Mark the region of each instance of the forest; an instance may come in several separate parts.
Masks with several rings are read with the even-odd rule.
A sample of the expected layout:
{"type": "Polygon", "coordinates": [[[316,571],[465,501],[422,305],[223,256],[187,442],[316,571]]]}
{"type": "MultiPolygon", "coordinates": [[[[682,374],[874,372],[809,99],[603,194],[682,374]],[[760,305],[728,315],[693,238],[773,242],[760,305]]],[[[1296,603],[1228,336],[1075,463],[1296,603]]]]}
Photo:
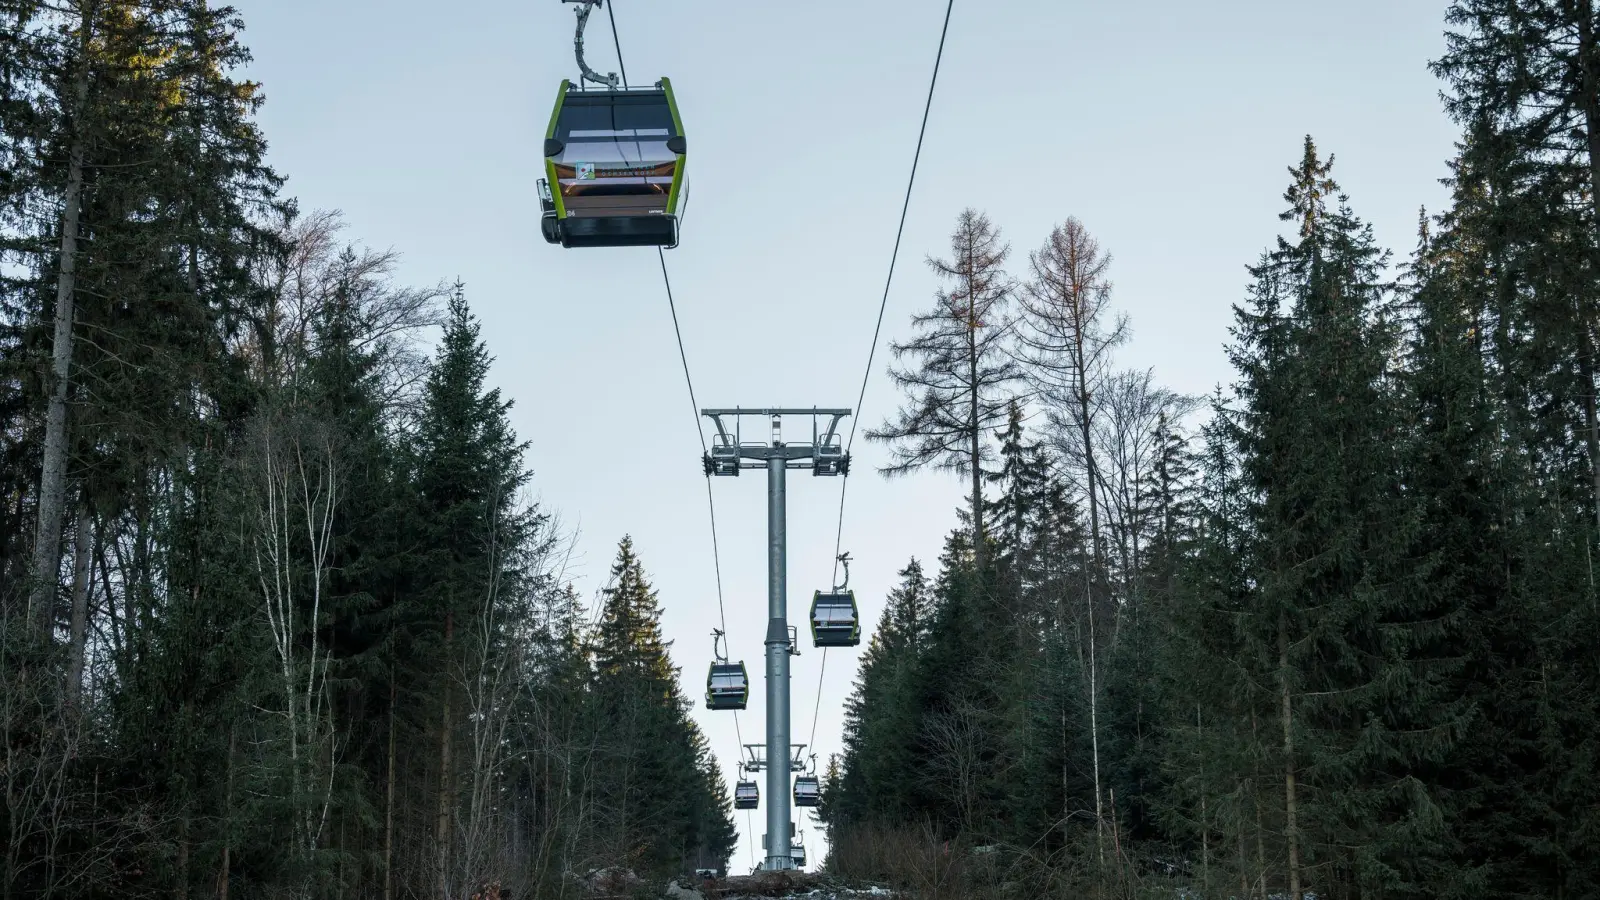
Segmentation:
{"type": "MultiPolygon", "coordinates": [[[[944,546],[906,563],[861,656],[842,746],[822,778],[829,875],[922,897],[1600,898],[1600,610],[1593,557],[1600,534],[1600,432],[1594,348],[1600,329],[1600,25],[1590,0],[1454,0],[1443,13],[1447,50],[1431,64],[1459,137],[1446,209],[1419,211],[1414,246],[1383,248],[1337,181],[1336,150],[1309,138],[1286,166],[1280,221],[1265,220],[1226,348],[1233,382],[1194,396],[1120,360],[1132,330],[1112,291],[1113,256],[1071,212],[1017,250],[975,195],[931,264],[943,287],[889,350],[901,407],[866,430],[891,478],[931,470],[960,477],[966,497],[944,546]]],[[[564,898],[584,895],[584,873],[616,866],[656,879],[727,866],[738,839],[723,768],[693,720],[645,558],[622,534],[596,601],[581,596],[569,567],[575,533],[543,505],[464,283],[403,284],[394,252],[365,248],[336,213],[301,209],[268,161],[240,15],[202,0],[0,0],[0,898],[564,898]]]]}
{"type": "Polygon", "coordinates": [[[491,359],[461,284],[413,288],[394,282],[394,256],[348,242],[335,214],[299,211],[263,158],[258,86],[232,75],[246,57],[235,12],[199,1],[87,0],[61,6],[0,3],[0,449],[5,500],[0,522],[1,897],[376,897],[562,896],[566,874],[614,864],[649,871],[721,866],[734,845],[731,803],[706,741],[691,720],[659,627],[660,602],[631,540],[621,540],[597,610],[587,610],[564,572],[571,534],[532,500],[524,444],[507,422],[511,401],[486,382],[491,359]]]}
{"type": "Polygon", "coordinates": [[[1111,253],[1071,217],[1021,260],[988,217],[969,208],[956,223],[947,256],[930,261],[945,286],[892,355],[903,406],[867,436],[891,448],[890,476],[930,467],[962,476],[969,496],[936,562],[908,561],[864,655],[848,709],[843,752],[829,764],[823,804],[836,870],[920,887],[928,897],[1011,896],[1174,896],[1247,898],[1600,897],[1600,664],[1594,550],[1600,519],[1600,426],[1596,413],[1595,350],[1600,242],[1600,53],[1591,3],[1461,0],[1448,9],[1448,52],[1432,64],[1461,137],[1450,169],[1451,207],[1418,214],[1415,244],[1398,257],[1381,246],[1335,179],[1334,156],[1308,137],[1286,174],[1281,216],[1236,303],[1227,354],[1235,379],[1206,397],[1186,396],[1117,363],[1130,326],[1111,296],[1111,253]]]}

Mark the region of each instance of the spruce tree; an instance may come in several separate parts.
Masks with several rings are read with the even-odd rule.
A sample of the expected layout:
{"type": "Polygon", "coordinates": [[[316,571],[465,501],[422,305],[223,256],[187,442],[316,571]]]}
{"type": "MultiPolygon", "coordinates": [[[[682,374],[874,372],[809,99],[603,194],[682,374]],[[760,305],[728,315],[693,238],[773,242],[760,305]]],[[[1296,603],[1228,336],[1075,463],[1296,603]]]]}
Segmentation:
{"type": "Polygon", "coordinates": [[[848,840],[849,829],[857,825],[899,821],[911,816],[918,785],[914,740],[920,719],[915,690],[919,659],[925,645],[932,601],[931,588],[919,563],[913,558],[899,574],[899,584],[890,591],[877,627],[863,652],[853,692],[846,701],[840,776],[831,779],[826,819],[833,842],[848,840]]]}
{"type": "Polygon", "coordinates": [[[1380,272],[1384,257],[1331,178],[1331,167],[1307,137],[1301,163],[1292,170],[1283,219],[1297,228],[1256,266],[1250,306],[1241,310],[1231,359],[1240,371],[1240,414],[1227,420],[1237,443],[1250,539],[1246,549],[1251,583],[1239,620],[1243,654],[1255,662],[1257,683],[1270,684],[1275,702],[1271,759],[1282,794],[1283,886],[1296,899],[1309,887],[1407,894],[1425,889],[1415,862],[1435,852],[1441,839],[1437,801],[1416,776],[1418,765],[1447,749],[1458,709],[1442,703],[1437,663],[1439,628],[1432,599],[1419,589],[1420,574],[1405,552],[1415,534],[1414,514],[1402,500],[1400,395],[1388,371],[1396,346],[1380,272]]]}
{"type": "Polygon", "coordinates": [[[978,559],[965,528],[948,534],[938,574],[932,585],[933,602],[924,648],[918,660],[915,700],[918,714],[915,768],[920,782],[915,797],[918,810],[949,837],[981,837],[997,834],[1007,787],[1001,775],[1005,747],[1003,723],[1007,712],[1013,648],[993,636],[1010,634],[1009,605],[998,590],[993,565],[978,559]]]}
{"type": "MultiPolygon", "coordinates": [[[[1440,235],[1453,296],[1481,341],[1503,483],[1499,512],[1514,550],[1503,577],[1522,606],[1507,615],[1526,615],[1531,632],[1541,637],[1533,646],[1496,648],[1510,654],[1500,679],[1537,667],[1538,697],[1505,691],[1507,722],[1532,715],[1539,735],[1513,745],[1525,753],[1511,766],[1518,789],[1488,804],[1494,815],[1521,815],[1513,806],[1544,810],[1549,818],[1519,841],[1529,892],[1544,884],[1575,896],[1598,889],[1600,868],[1580,846],[1600,829],[1600,779],[1592,775],[1600,707],[1600,668],[1582,635],[1592,633],[1596,617],[1594,566],[1600,519],[1600,415],[1596,411],[1596,330],[1600,325],[1600,197],[1600,81],[1595,78],[1598,41],[1593,4],[1460,0],[1450,6],[1447,53],[1433,66],[1448,85],[1447,109],[1463,128],[1462,150],[1453,167],[1454,202],[1440,235]],[[1580,773],[1557,779],[1520,776],[1523,771],[1580,773]]],[[[1513,882],[1517,866],[1498,876],[1513,882]]]]}
{"type": "Polygon", "coordinates": [[[1592,1],[1532,2],[1525,0],[1454,0],[1447,11],[1447,53],[1432,66],[1447,83],[1446,110],[1474,136],[1466,142],[1462,163],[1474,169],[1486,164],[1505,180],[1505,199],[1520,208],[1513,240],[1528,241],[1539,266],[1518,275],[1541,285],[1529,298],[1533,343],[1543,345],[1550,368],[1526,374],[1547,384],[1583,434],[1588,466],[1586,491],[1592,516],[1600,528],[1600,417],[1596,401],[1595,332],[1600,326],[1600,304],[1596,300],[1600,277],[1600,80],[1596,68],[1600,53],[1600,34],[1592,1]]]}
{"type": "Polygon", "coordinates": [[[593,645],[594,679],[591,691],[596,727],[604,742],[593,776],[596,815],[600,818],[600,848],[609,858],[652,873],[666,873],[704,857],[723,857],[718,867],[725,865],[732,811],[725,798],[708,792],[714,767],[702,737],[688,717],[689,703],[683,694],[660,629],[660,604],[629,538],[622,539],[612,568],[593,645]]]}
{"type": "Polygon", "coordinates": [[[460,286],[449,300],[443,335],[426,384],[414,442],[413,480],[417,497],[410,556],[413,574],[406,608],[396,613],[393,625],[411,636],[412,645],[399,652],[425,707],[415,713],[424,725],[434,786],[432,846],[441,887],[449,888],[458,879],[477,876],[458,869],[455,817],[465,761],[458,755],[468,700],[456,689],[493,654],[503,650],[488,620],[492,610],[520,596],[527,588],[527,554],[541,521],[520,503],[519,493],[531,476],[523,464],[524,443],[519,442],[508,421],[511,402],[486,384],[491,360],[460,286]]]}

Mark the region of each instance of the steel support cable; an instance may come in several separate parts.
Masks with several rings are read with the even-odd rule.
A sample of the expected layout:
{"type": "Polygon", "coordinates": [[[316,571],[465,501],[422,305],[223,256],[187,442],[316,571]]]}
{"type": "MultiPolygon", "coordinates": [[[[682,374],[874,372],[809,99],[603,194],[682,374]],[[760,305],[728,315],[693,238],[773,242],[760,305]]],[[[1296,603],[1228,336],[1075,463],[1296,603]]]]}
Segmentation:
{"type": "MultiPolygon", "coordinates": [[[[850,452],[861,418],[861,411],[875,356],[890,294],[922,152],[951,19],[955,0],[948,0],[932,74],[930,79],[918,136],[883,292],[876,320],[873,337],[846,446],[846,454],[850,452]]],[[[846,494],[849,481],[847,476],[841,483],[833,572],[834,584],[837,584],[838,562],[841,547],[846,494]]],[[[813,719],[811,746],[815,752],[815,738],[828,648],[824,648],[813,719]]]]}
{"type": "Polygon", "coordinates": [[[824,647],[817,688],[817,701],[815,705],[809,746],[815,755],[815,739],[820,709],[820,700],[826,668],[828,648],[824,647]]]}
{"type": "MultiPolygon", "coordinates": [[[[872,368],[895,272],[923,147],[948,33],[948,29],[953,10],[954,0],[948,0],[934,66],[929,85],[914,155],[880,305],[876,320],[873,336],[845,451],[850,452],[861,418],[861,409],[872,368]]],[[[836,583],[838,571],[838,557],[842,543],[842,528],[848,477],[841,484],[833,576],[836,583]]]]}
{"type": "MultiPolygon", "coordinates": [[[[691,410],[703,453],[707,451],[705,436],[700,421],[699,408],[692,382],[673,293],[663,251],[658,247],[659,259],[681,361],[691,402],[691,410]]],[[[716,588],[722,634],[727,635],[727,628],[723,587],[720,569],[720,549],[715,514],[714,496],[711,486],[711,478],[706,476],[706,491],[713,549],[713,556],[716,588]]],[[[742,727],[739,719],[738,710],[734,710],[734,720],[739,755],[742,760],[743,750],[742,727]]],[[[746,810],[747,829],[751,827],[746,810]]],[[[753,844],[750,850],[753,856],[753,844]]]]}
{"type": "MultiPolygon", "coordinates": [[[[658,256],[684,375],[691,402],[691,412],[703,454],[708,451],[684,344],[672,289],[663,251],[658,246],[658,256]]],[[[713,559],[721,630],[726,637],[727,629],[720,564],[720,553],[715,514],[714,498],[709,475],[706,481],[708,509],[713,547],[713,559]]],[[[614,15],[615,0],[607,7],[609,20],[624,86],[628,84],[627,75],[614,15]]],[[[736,765],[742,765],[743,744],[742,729],[737,709],[733,711],[738,748],[736,758],[740,760],[736,765]]],[[[747,833],[753,836],[753,828],[748,810],[746,810],[747,833]]],[[[753,839],[748,848],[753,865],[753,839]]]]}
{"type": "MultiPolygon", "coordinates": [[[[700,423],[699,408],[692,382],[670,280],[664,259],[664,252],[658,248],[659,259],[681,361],[691,402],[691,408],[703,453],[707,450],[704,433],[700,423]]],[[[709,475],[706,480],[706,491],[713,549],[714,568],[720,621],[722,632],[726,636],[727,628],[722,580],[720,570],[720,548],[715,516],[714,496],[709,475]]],[[[735,710],[735,725],[741,753],[743,747],[742,730],[735,710]]]]}
{"type": "Polygon", "coordinates": [[[858,398],[856,413],[852,418],[852,425],[846,451],[851,447],[860,421],[860,409],[869,379],[879,339],[902,240],[922,151],[948,32],[948,28],[953,10],[954,0],[948,0],[934,67],[928,90],[917,143],[914,155],[885,285],[875,326],[873,338],[858,398]]]}
{"type": "Polygon", "coordinates": [[[614,44],[618,58],[619,68],[625,90],[629,87],[629,83],[620,47],[620,43],[614,13],[614,0],[611,4],[607,6],[608,16],[613,34],[614,44]]]}
{"type": "MultiPolygon", "coordinates": [[[[747,849],[752,868],[753,873],[756,869],[756,865],[753,850],[753,839],[747,846],[747,849]]],[[[753,824],[751,821],[750,811],[746,808],[745,815],[747,826],[747,833],[753,836],[753,824]]]]}

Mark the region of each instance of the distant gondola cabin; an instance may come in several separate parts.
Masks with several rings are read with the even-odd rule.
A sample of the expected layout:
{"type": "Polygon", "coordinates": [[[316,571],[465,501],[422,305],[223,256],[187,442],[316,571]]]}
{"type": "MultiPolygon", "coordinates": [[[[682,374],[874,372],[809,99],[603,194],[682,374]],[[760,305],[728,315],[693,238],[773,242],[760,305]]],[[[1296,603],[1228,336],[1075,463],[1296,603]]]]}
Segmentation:
{"type": "Polygon", "coordinates": [[[814,594],[810,620],[815,647],[849,647],[858,645],[860,641],[860,618],[853,591],[823,593],[819,591],[814,594]]]}
{"type": "Polygon", "coordinates": [[[795,807],[820,807],[820,783],[818,777],[802,775],[795,779],[793,790],[793,799],[795,807]]]}
{"type": "Polygon", "coordinates": [[[756,809],[759,804],[759,789],[757,783],[753,781],[741,781],[736,784],[734,799],[735,809],[756,809]]]}
{"type": "Polygon", "coordinates": [[[735,663],[716,662],[712,664],[708,672],[706,696],[706,705],[708,709],[721,711],[734,710],[744,710],[747,705],[749,690],[749,680],[743,661],[735,663]]]}

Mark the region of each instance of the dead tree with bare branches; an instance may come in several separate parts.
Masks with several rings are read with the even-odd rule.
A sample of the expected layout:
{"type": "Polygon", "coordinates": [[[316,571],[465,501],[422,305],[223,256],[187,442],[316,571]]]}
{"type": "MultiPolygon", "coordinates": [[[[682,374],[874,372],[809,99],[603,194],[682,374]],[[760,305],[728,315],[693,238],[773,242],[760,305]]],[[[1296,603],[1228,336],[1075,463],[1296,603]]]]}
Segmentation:
{"type": "Polygon", "coordinates": [[[928,264],[947,285],[936,293],[934,308],[911,319],[915,335],[907,342],[892,342],[890,348],[898,364],[889,368],[890,379],[906,394],[906,401],[893,417],[866,433],[867,439],[890,444],[893,460],[881,470],[887,476],[898,476],[931,466],[969,479],[973,552],[982,560],[986,541],[983,497],[984,461],[994,453],[987,437],[1004,424],[1015,384],[1023,373],[1007,351],[1011,324],[1009,308],[1015,285],[1003,267],[1010,252],[998,229],[981,213],[968,208],[961,213],[951,239],[949,259],[929,259],[928,264]]]}

